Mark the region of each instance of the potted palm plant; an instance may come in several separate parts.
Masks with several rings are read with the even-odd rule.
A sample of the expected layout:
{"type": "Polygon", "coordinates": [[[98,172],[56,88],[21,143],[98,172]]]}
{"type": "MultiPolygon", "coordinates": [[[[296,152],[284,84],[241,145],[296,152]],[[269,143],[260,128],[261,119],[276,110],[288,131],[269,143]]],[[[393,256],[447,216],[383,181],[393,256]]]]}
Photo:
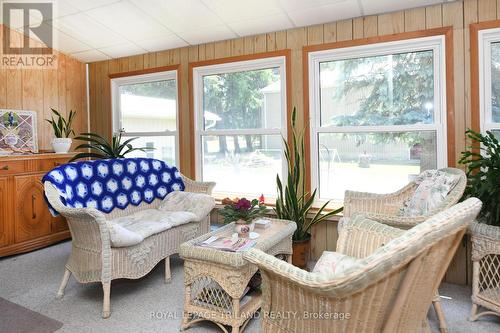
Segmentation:
{"type": "Polygon", "coordinates": [[[53,115],[50,119],[44,119],[51,124],[55,136],[52,141],[52,146],[55,153],[67,153],[70,149],[72,142],[70,135],[74,134],[74,130],[72,129],[72,125],[76,112],[70,110],[69,116],[67,120],[55,109],[51,108],[53,115]],[[55,115],[56,119],[53,119],[55,115]]]}
{"type": "Polygon", "coordinates": [[[313,206],[317,193],[316,189],[311,193],[306,192],[304,179],[306,175],[305,170],[305,157],[304,129],[297,131],[296,126],[296,108],[294,107],[292,114],[291,124],[292,130],[292,137],[291,148],[287,141],[283,137],[284,153],[288,165],[286,178],[283,182],[277,174],[277,195],[276,204],[274,210],[278,218],[296,222],[297,228],[293,235],[293,250],[292,263],[296,266],[302,268],[306,267],[310,250],[311,228],[315,225],[324,221],[336,214],[342,211],[343,207],[325,212],[330,200],[316,210],[312,217],[308,216],[313,212],[313,206]]]}
{"type": "Polygon", "coordinates": [[[148,151],[154,150],[154,148],[146,147],[134,148],[131,143],[134,140],[139,139],[136,137],[130,138],[122,142],[122,137],[123,131],[119,131],[119,133],[113,135],[111,142],[109,142],[106,138],[94,133],[82,133],[74,140],[85,141],[74,149],[90,149],[90,152],[81,152],[74,156],[70,161],[75,161],[75,160],[91,158],[96,159],[104,159],[123,158],[128,154],[137,151],[147,152],[148,151]]]}
{"type": "Polygon", "coordinates": [[[259,200],[255,199],[251,201],[245,198],[241,198],[234,201],[225,201],[226,205],[218,213],[224,217],[224,223],[228,223],[235,222],[235,232],[237,232],[240,237],[248,237],[249,233],[253,231],[255,218],[256,219],[263,216],[269,211],[265,205],[259,203],[259,200]]]}
{"type": "Polygon", "coordinates": [[[478,306],[482,306],[490,309],[500,315],[500,295],[497,291],[500,278],[500,145],[498,140],[490,130],[483,134],[468,130],[466,134],[471,143],[467,151],[463,152],[459,162],[467,167],[467,173],[468,181],[463,198],[478,197],[483,203],[477,222],[473,222],[470,227],[472,245],[473,279],[472,283],[473,291],[472,300],[473,306],[470,320],[475,320],[483,314],[492,313],[487,311],[478,314],[478,306]]]}

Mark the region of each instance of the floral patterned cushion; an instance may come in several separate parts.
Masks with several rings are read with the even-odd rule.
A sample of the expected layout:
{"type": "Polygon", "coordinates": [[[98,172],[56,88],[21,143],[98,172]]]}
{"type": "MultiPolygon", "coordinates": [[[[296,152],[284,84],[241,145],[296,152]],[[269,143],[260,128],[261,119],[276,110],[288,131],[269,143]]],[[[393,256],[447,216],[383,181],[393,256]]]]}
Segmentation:
{"type": "Polygon", "coordinates": [[[427,170],[418,176],[415,181],[418,186],[411,198],[405,202],[400,214],[401,216],[412,217],[425,215],[429,212],[440,206],[445,200],[448,194],[459,181],[459,176],[451,174],[438,170],[427,170]]]}
{"type": "Polygon", "coordinates": [[[312,273],[316,273],[332,275],[338,274],[348,268],[355,265],[359,259],[339,253],[338,252],[324,251],[313,269],[312,273]]]}

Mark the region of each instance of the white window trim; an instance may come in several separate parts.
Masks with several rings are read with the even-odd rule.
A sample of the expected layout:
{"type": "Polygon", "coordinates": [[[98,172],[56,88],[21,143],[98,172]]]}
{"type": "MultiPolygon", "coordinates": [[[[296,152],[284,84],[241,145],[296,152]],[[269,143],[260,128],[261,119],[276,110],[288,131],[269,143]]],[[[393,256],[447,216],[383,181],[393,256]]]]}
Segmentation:
{"type": "Polygon", "coordinates": [[[491,87],[492,83],[491,74],[491,44],[495,42],[500,42],[500,28],[495,28],[491,29],[478,30],[479,80],[480,128],[481,132],[496,130],[500,130],[500,123],[494,123],[492,120],[492,105],[491,100],[492,96],[491,87]]]}
{"type": "MultiPolygon", "coordinates": [[[[254,134],[269,135],[280,135],[285,138],[287,137],[287,112],[288,108],[287,101],[286,57],[284,56],[263,58],[204,66],[193,67],[193,88],[195,139],[195,158],[196,180],[203,180],[203,174],[202,161],[203,157],[202,146],[202,140],[203,136],[212,135],[250,135],[254,134]],[[230,130],[204,130],[203,103],[203,76],[219,74],[263,69],[279,67],[281,79],[281,128],[269,129],[252,129],[230,130]]],[[[282,159],[282,175],[285,175],[287,171],[287,165],[283,154],[282,159]]],[[[233,194],[241,194],[255,195],[255,193],[242,193],[235,190],[233,194]]]]}
{"type": "MultiPolygon", "coordinates": [[[[312,52],[308,53],[309,77],[309,86],[310,132],[311,138],[310,142],[311,154],[311,183],[312,189],[319,189],[319,168],[318,133],[342,133],[416,131],[432,130],[436,132],[437,148],[437,168],[447,167],[447,134],[446,103],[446,68],[445,35],[427,37],[349,47],[312,52]],[[434,75],[434,124],[399,125],[379,126],[327,126],[321,127],[320,118],[320,93],[319,70],[320,62],[350,59],[373,56],[420,51],[434,50],[434,72],[441,75],[434,75]]],[[[329,200],[318,196],[318,205],[329,200]]]]}
{"type": "Polygon", "coordinates": [[[157,132],[123,132],[123,136],[129,137],[154,136],[161,136],[165,137],[172,136],[175,138],[175,152],[176,164],[179,164],[180,159],[179,144],[179,111],[178,88],[179,90],[178,74],[178,70],[173,70],[169,71],[166,71],[130,76],[115,78],[111,79],[112,107],[112,125],[114,134],[118,133],[123,128],[121,118],[121,113],[119,87],[123,85],[135,84],[168,80],[175,80],[176,112],[176,131],[168,130],[157,132]]]}

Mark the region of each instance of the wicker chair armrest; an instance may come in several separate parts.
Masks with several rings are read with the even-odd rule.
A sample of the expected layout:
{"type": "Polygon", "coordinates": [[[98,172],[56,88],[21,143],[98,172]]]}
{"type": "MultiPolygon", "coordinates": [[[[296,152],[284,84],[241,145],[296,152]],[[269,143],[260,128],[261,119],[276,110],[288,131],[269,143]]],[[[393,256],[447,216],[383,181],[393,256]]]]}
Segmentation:
{"type": "Polygon", "coordinates": [[[386,244],[391,240],[400,236],[404,231],[400,229],[385,225],[372,220],[369,216],[357,214],[351,218],[344,222],[342,229],[340,230],[336,251],[344,254],[358,258],[362,258],[366,257],[382,246],[386,244]]]}
{"type": "Polygon", "coordinates": [[[399,210],[405,201],[412,196],[415,189],[415,183],[411,183],[396,192],[387,194],[380,194],[351,191],[346,191],[344,198],[344,216],[349,217],[356,213],[364,212],[368,214],[368,212],[387,215],[396,215],[399,210]]]}
{"type": "Polygon", "coordinates": [[[204,193],[210,195],[211,195],[214,188],[216,184],[215,182],[205,182],[195,181],[183,175],[181,175],[183,181],[185,185],[185,192],[204,193]]]}
{"type": "Polygon", "coordinates": [[[365,217],[380,223],[390,226],[403,229],[409,229],[425,221],[432,216],[428,216],[430,215],[410,217],[397,215],[388,215],[372,213],[362,213],[365,217]]]}

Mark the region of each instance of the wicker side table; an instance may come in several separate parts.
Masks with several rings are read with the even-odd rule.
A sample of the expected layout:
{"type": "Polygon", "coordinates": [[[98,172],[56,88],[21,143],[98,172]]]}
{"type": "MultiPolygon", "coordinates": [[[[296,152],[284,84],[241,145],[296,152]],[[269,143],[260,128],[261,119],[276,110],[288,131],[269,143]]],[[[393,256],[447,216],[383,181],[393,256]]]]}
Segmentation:
{"type": "MultiPolygon", "coordinates": [[[[245,296],[245,291],[250,280],[257,271],[257,267],[244,260],[241,253],[227,252],[195,245],[213,236],[230,237],[234,229],[234,222],[217,230],[182,244],[180,248],[180,256],[184,259],[185,289],[184,309],[182,325],[183,331],[195,323],[206,320],[214,322],[226,333],[228,332],[224,325],[233,327],[231,333],[238,333],[242,331],[261,305],[261,296],[260,291],[252,291],[245,296]]],[[[269,229],[256,229],[260,236],[255,247],[272,255],[284,255],[286,260],[290,262],[292,251],[292,236],[296,228],[295,222],[272,219],[269,229]]]]}
{"type": "Polygon", "coordinates": [[[480,316],[487,315],[495,315],[500,316],[500,228],[480,223],[472,223],[469,229],[471,234],[472,248],[473,273],[472,288],[472,295],[471,299],[473,304],[471,312],[470,320],[475,322],[480,316]],[[486,311],[478,312],[480,306],[491,311],[486,311]]]}

